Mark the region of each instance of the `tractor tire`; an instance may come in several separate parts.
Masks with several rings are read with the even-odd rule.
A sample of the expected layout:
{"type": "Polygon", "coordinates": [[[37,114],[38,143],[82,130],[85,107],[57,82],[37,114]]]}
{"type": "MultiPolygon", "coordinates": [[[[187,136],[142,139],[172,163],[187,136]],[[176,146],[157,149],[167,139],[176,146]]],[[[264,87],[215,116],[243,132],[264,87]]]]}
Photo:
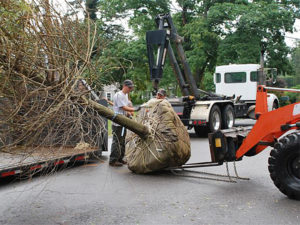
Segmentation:
{"type": "Polygon", "coordinates": [[[229,105],[226,105],[224,109],[222,111],[222,129],[228,129],[233,127],[234,125],[235,120],[235,116],[234,109],[232,105],[228,104],[229,105]]]}
{"type": "Polygon", "coordinates": [[[222,121],[221,113],[220,109],[218,105],[214,105],[211,109],[209,117],[208,126],[208,132],[212,133],[221,129],[222,121]]]}
{"type": "Polygon", "coordinates": [[[283,138],[277,143],[275,145],[273,150],[271,151],[270,156],[268,161],[269,163],[268,170],[269,168],[270,175],[275,185],[282,193],[286,195],[290,198],[300,200],[300,132],[294,133],[288,135],[283,138]]]}
{"type": "Polygon", "coordinates": [[[194,126],[194,128],[195,132],[198,137],[207,137],[207,132],[208,134],[207,127],[205,126],[194,126]]]}

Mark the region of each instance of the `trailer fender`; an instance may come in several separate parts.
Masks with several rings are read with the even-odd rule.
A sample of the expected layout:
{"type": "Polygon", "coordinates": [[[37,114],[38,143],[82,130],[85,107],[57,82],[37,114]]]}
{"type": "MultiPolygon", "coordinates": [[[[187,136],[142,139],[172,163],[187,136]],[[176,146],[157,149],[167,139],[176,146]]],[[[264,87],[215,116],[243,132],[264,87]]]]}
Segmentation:
{"type": "Polygon", "coordinates": [[[207,123],[209,120],[210,111],[215,104],[219,105],[222,112],[223,105],[225,108],[225,105],[230,104],[234,105],[233,104],[232,101],[227,101],[221,100],[223,101],[197,101],[192,109],[190,119],[193,120],[205,120],[207,123]]]}
{"type": "Polygon", "coordinates": [[[211,109],[213,105],[214,104],[210,101],[202,102],[203,101],[197,101],[191,111],[191,114],[190,119],[193,120],[197,120],[208,121],[209,119],[209,114],[211,109]]]}

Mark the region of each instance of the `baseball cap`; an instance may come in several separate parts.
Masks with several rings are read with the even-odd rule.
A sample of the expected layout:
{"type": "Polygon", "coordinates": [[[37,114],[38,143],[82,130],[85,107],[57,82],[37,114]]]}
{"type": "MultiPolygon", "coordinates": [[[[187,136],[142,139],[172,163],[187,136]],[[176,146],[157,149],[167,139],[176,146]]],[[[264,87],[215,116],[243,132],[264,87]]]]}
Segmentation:
{"type": "Polygon", "coordinates": [[[124,81],[123,84],[125,86],[129,87],[130,88],[134,87],[133,81],[132,81],[128,79],[124,81]]]}
{"type": "Polygon", "coordinates": [[[166,92],[164,88],[163,90],[162,88],[158,90],[157,94],[159,94],[163,96],[166,96],[166,92]]]}

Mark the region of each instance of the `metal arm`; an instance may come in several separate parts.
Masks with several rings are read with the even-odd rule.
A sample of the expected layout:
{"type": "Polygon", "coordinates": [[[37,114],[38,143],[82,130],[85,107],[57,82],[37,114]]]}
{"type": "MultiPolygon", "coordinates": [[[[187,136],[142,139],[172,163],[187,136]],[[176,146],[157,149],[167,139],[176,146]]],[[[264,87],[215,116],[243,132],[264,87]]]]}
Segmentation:
{"type": "Polygon", "coordinates": [[[187,62],[185,54],[183,49],[182,44],[183,39],[177,34],[177,31],[169,14],[163,14],[157,16],[156,21],[158,30],[154,31],[149,31],[146,33],[147,47],[149,65],[150,69],[151,79],[154,85],[154,89],[158,90],[157,89],[159,82],[162,77],[163,69],[166,57],[166,53],[168,53],[171,65],[173,69],[180,87],[183,95],[192,95],[199,99],[200,93],[197,88],[196,83],[194,79],[189,66],[187,62]],[[175,43],[177,52],[180,58],[184,71],[184,77],[183,75],[172,48],[170,42],[171,40],[175,43]],[[154,50],[153,48],[154,44],[158,46],[157,59],[154,63],[154,50]]]}

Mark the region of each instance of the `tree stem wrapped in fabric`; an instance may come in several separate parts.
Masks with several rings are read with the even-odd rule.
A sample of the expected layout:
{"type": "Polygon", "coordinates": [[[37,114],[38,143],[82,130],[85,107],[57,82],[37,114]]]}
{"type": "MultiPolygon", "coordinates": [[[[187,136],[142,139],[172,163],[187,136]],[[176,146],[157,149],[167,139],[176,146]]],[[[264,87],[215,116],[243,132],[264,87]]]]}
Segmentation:
{"type": "Polygon", "coordinates": [[[131,131],[127,136],[126,141],[126,157],[129,169],[136,173],[146,173],[160,170],[169,167],[173,167],[182,165],[187,162],[190,157],[190,142],[189,135],[186,129],[168,101],[160,99],[152,99],[144,105],[138,116],[138,121],[149,128],[150,134],[146,139],[142,139],[131,131]]]}

